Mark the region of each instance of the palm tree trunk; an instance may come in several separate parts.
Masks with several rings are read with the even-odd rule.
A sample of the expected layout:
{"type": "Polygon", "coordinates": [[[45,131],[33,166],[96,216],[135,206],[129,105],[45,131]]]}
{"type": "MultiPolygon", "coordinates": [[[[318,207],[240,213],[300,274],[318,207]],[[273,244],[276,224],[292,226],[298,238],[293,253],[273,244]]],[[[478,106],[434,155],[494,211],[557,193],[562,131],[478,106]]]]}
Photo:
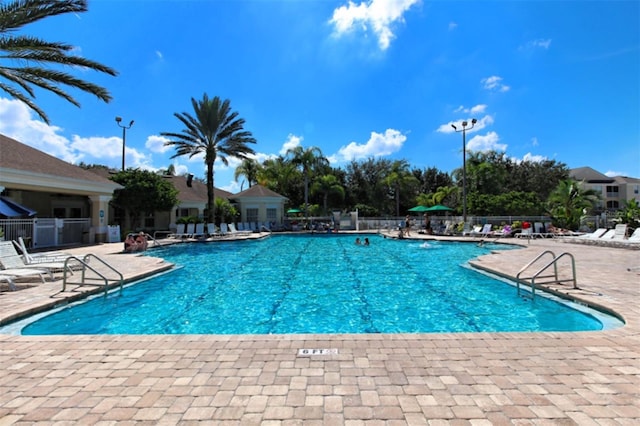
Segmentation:
{"type": "Polygon", "coordinates": [[[213,165],[214,161],[207,162],[207,213],[207,223],[214,223],[215,217],[214,189],[214,182],[213,165]]]}

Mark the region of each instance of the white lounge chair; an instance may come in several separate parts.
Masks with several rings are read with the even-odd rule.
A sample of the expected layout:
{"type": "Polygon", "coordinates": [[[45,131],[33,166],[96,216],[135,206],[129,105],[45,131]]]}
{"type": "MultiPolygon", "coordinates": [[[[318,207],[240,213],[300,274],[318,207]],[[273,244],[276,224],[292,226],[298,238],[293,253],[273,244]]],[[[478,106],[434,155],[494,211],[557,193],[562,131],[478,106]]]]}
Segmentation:
{"type": "Polygon", "coordinates": [[[41,275],[43,271],[48,272],[52,281],[54,280],[53,273],[55,271],[64,271],[65,267],[69,272],[73,273],[71,270],[71,265],[67,265],[63,262],[45,262],[34,264],[27,264],[24,260],[18,253],[12,241],[0,241],[0,265],[6,274],[18,276],[25,276],[29,275],[24,271],[35,270],[41,271],[36,274],[41,275]]]}
{"type": "Polygon", "coordinates": [[[604,235],[607,231],[607,229],[605,228],[600,228],[595,231],[591,233],[585,234],[574,238],[583,239],[597,239],[604,235]]]}
{"type": "Polygon", "coordinates": [[[16,289],[14,281],[15,276],[11,275],[3,274],[0,273],[0,281],[4,281],[8,283],[9,289],[9,290],[13,291],[16,289]]]}
{"type": "Polygon", "coordinates": [[[185,228],[186,225],[182,223],[176,225],[176,231],[173,235],[174,238],[181,238],[181,239],[186,237],[185,228]]]}
{"type": "Polygon", "coordinates": [[[193,223],[189,223],[186,225],[185,236],[188,238],[192,238],[195,232],[195,224],[193,223]]]}
{"type": "Polygon", "coordinates": [[[230,223],[228,224],[229,232],[231,235],[247,235],[252,233],[252,231],[238,231],[233,223],[230,223]]]}
{"type": "Polygon", "coordinates": [[[229,232],[228,225],[225,223],[221,223],[220,228],[220,233],[222,237],[226,236],[229,232]]]}
{"type": "Polygon", "coordinates": [[[205,233],[205,224],[203,223],[197,223],[196,225],[195,223],[195,228],[193,233],[192,236],[194,238],[198,238],[206,236],[205,233]]]}
{"type": "Polygon", "coordinates": [[[617,225],[616,225],[612,239],[616,241],[622,241],[626,239],[626,235],[628,226],[625,224],[619,224],[617,225]]]}
{"type": "Polygon", "coordinates": [[[68,259],[72,255],[68,253],[60,252],[29,253],[22,237],[18,237],[17,241],[14,240],[14,244],[22,253],[23,258],[26,264],[31,264],[53,262],[63,262],[68,259]]]}
{"type": "Polygon", "coordinates": [[[609,229],[611,230],[607,230],[603,235],[596,239],[599,241],[607,241],[612,240],[614,235],[615,235],[615,229],[609,229]]]}
{"type": "Polygon", "coordinates": [[[217,237],[221,236],[221,234],[217,229],[216,225],[213,223],[208,223],[207,226],[207,235],[210,237],[217,237]]]}

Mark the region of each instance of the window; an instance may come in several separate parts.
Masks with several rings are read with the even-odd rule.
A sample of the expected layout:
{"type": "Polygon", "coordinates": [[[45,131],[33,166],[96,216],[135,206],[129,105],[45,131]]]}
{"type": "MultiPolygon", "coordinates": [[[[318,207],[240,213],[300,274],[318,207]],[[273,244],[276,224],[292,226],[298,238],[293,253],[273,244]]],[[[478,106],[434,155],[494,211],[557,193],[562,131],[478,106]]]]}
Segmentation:
{"type": "Polygon", "coordinates": [[[618,209],[619,207],[619,202],[615,200],[609,200],[611,201],[607,201],[607,209],[618,209]]]}
{"type": "Polygon", "coordinates": [[[634,185],[634,189],[633,190],[634,194],[639,194],[640,192],[640,185],[634,185]]]}
{"type": "Polygon", "coordinates": [[[277,209],[275,208],[267,208],[266,211],[266,218],[268,222],[272,222],[276,223],[277,221],[277,209]]]}
{"type": "Polygon", "coordinates": [[[257,222],[258,220],[258,213],[259,209],[257,208],[247,208],[246,211],[246,221],[249,222],[257,222]]]}
{"type": "Polygon", "coordinates": [[[189,209],[185,208],[178,208],[180,209],[176,209],[176,218],[187,217],[189,216],[189,209]]]}
{"type": "Polygon", "coordinates": [[[607,193],[606,196],[612,198],[617,198],[619,194],[619,187],[617,186],[607,186],[606,189],[607,193]]]}

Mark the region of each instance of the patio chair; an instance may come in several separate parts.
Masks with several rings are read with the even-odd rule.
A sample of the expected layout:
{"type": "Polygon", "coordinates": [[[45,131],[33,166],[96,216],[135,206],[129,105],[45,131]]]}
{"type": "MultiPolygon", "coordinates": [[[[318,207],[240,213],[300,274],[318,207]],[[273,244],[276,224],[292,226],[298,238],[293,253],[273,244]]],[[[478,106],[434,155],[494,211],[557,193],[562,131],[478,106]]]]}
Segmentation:
{"type": "Polygon", "coordinates": [[[66,269],[72,274],[71,266],[67,265],[63,262],[45,262],[34,264],[27,264],[24,260],[18,253],[12,241],[0,241],[0,264],[5,272],[7,274],[25,276],[29,275],[23,271],[38,270],[40,275],[44,271],[49,273],[52,281],[54,281],[53,272],[58,271],[64,271],[66,269]]]}
{"type": "Polygon", "coordinates": [[[176,225],[176,231],[173,235],[174,238],[179,238],[181,239],[186,237],[185,228],[186,225],[183,223],[181,223],[176,225]]]}
{"type": "Polygon", "coordinates": [[[616,225],[612,239],[618,241],[622,241],[626,239],[626,235],[628,227],[627,224],[619,224],[617,225],[616,225]]]}
{"type": "Polygon", "coordinates": [[[22,237],[18,237],[17,241],[13,241],[14,245],[21,251],[24,261],[28,264],[32,264],[52,262],[63,262],[72,255],[68,253],[60,252],[29,253],[25,243],[22,237]]]}
{"type": "Polygon", "coordinates": [[[217,229],[216,225],[213,223],[208,223],[207,226],[207,235],[210,237],[217,237],[221,236],[221,234],[217,229]]]}
{"type": "Polygon", "coordinates": [[[203,223],[198,223],[196,224],[195,225],[195,229],[192,235],[193,238],[197,238],[204,237],[206,236],[205,231],[205,224],[203,223]]]}
{"type": "Polygon", "coordinates": [[[235,224],[231,223],[228,224],[229,232],[232,235],[248,235],[252,233],[252,231],[245,231],[247,230],[240,231],[236,229],[235,224]]]}
{"type": "Polygon", "coordinates": [[[0,281],[4,281],[8,283],[9,289],[10,291],[14,291],[16,289],[14,281],[15,276],[3,274],[0,273],[0,281]]]}

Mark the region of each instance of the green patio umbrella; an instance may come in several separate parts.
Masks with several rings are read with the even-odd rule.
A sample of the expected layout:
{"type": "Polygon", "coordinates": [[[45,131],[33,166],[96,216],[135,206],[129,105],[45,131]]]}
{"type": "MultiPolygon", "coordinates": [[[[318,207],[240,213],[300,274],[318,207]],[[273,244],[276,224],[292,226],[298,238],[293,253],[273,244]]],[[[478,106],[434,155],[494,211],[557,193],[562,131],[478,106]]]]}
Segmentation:
{"type": "Polygon", "coordinates": [[[410,212],[423,212],[430,211],[428,207],[420,205],[407,210],[410,212]]]}
{"type": "Polygon", "coordinates": [[[301,213],[303,212],[299,209],[295,208],[292,208],[286,211],[288,212],[285,213],[290,214],[301,213]]]}
{"type": "Polygon", "coordinates": [[[450,211],[454,211],[454,209],[448,207],[443,205],[437,205],[430,207],[425,210],[421,210],[421,211],[428,212],[439,212],[443,211],[445,212],[450,211]]]}

